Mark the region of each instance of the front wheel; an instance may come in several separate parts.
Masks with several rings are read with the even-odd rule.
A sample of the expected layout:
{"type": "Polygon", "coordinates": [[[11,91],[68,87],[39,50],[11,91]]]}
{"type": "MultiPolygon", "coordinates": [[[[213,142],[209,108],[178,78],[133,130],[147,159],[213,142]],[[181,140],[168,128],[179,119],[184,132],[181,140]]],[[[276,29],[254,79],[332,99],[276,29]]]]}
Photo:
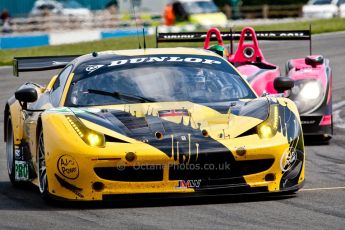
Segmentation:
{"type": "Polygon", "coordinates": [[[6,127],[7,132],[6,133],[6,145],[7,165],[9,178],[11,182],[14,186],[18,185],[18,182],[15,181],[15,157],[14,138],[12,122],[11,117],[10,115],[7,120],[6,127]]]}
{"type": "Polygon", "coordinates": [[[39,136],[38,141],[37,154],[38,158],[37,163],[38,172],[39,190],[42,198],[47,201],[48,200],[50,200],[48,188],[48,184],[46,168],[45,154],[45,150],[43,134],[43,130],[41,130],[39,136]]]}

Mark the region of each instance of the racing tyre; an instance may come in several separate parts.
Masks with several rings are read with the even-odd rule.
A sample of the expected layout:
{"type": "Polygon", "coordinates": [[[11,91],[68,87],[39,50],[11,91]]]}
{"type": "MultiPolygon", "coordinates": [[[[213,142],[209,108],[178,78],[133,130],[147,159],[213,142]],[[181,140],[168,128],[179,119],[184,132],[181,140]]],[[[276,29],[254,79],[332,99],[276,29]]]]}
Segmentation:
{"type": "Polygon", "coordinates": [[[10,181],[13,186],[17,186],[18,184],[19,183],[15,181],[15,158],[14,139],[13,129],[12,122],[10,114],[7,120],[6,127],[7,132],[6,133],[6,149],[7,161],[7,165],[8,173],[10,181]]]}
{"type": "Polygon", "coordinates": [[[43,135],[43,130],[41,130],[39,134],[38,141],[37,154],[38,158],[37,163],[38,172],[39,190],[42,198],[46,201],[50,201],[50,198],[48,190],[48,183],[46,169],[45,155],[45,151],[43,135]]]}
{"type": "Polygon", "coordinates": [[[327,137],[322,136],[321,139],[321,144],[324,145],[329,145],[330,144],[331,136],[327,137]]]}

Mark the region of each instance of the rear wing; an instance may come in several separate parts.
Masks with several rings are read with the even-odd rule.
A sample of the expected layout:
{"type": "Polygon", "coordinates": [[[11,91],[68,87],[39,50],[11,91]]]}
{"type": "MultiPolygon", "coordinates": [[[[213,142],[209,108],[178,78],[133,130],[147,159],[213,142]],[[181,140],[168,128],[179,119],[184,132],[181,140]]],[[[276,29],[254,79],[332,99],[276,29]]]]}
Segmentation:
{"type": "MultiPolygon", "coordinates": [[[[311,29],[311,25],[308,30],[290,30],[268,31],[255,31],[258,40],[268,40],[272,41],[291,40],[309,40],[309,47],[310,55],[312,52],[311,29]]],[[[192,32],[170,33],[158,33],[158,29],[156,27],[156,48],[158,48],[160,43],[169,43],[192,42],[204,42],[208,32],[192,32]]],[[[241,32],[235,31],[231,29],[227,32],[221,32],[221,36],[224,41],[230,41],[230,48],[232,54],[233,52],[233,41],[239,40],[241,36],[241,32]]],[[[216,34],[212,34],[210,41],[217,41],[216,34]]],[[[246,35],[248,38],[252,35],[248,34],[246,35]]]]}
{"type": "Polygon", "coordinates": [[[76,58],[80,56],[81,55],[69,55],[65,56],[49,56],[27,57],[14,57],[13,62],[13,75],[18,77],[20,72],[27,72],[42,71],[58,69],[64,68],[67,64],[76,58]]]}

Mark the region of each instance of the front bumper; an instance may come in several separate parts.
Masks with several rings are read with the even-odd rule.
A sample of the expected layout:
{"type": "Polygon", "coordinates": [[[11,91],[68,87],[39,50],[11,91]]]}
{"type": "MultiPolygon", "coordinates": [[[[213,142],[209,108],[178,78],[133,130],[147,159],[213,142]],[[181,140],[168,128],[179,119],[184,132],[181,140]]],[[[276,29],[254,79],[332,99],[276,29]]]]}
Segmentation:
{"type": "MultiPolygon", "coordinates": [[[[294,165],[289,171],[293,171],[296,167],[293,178],[281,169],[281,163],[285,149],[290,147],[286,144],[273,146],[267,143],[260,146],[247,147],[245,156],[235,156],[236,162],[231,163],[233,167],[225,177],[227,171],[219,172],[218,168],[213,171],[202,171],[190,173],[182,173],[177,170],[172,170],[175,166],[171,160],[166,158],[164,154],[147,154],[153,152],[153,148],[148,145],[140,144],[136,145],[130,144],[112,144],[101,150],[96,148],[59,145],[51,145],[50,141],[46,141],[47,154],[46,158],[49,193],[56,197],[71,200],[106,200],[114,198],[118,195],[131,195],[150,194],[159,197],[163,194],[172,194],[188,196],[202,196],[210,194],[234,194],[263,193],[289,191],[301,186],[304,180],[304,153],[299,156],[294,165]],[[133,151],[137,153],[137,164],[124,160],[127,151],[133,151]],[[62,169],[61,163],[66,167],[62,169]],[[250,167],[253,163],[256,167],[250,167]]],[[[241,146],[248,141],[247,136],[237,143],[241,146]]]]}
{"type": "Polygon", "coordinates": [[[253,188],[245,190],[241,189],[240,191],[235,188],[230,187],[221,189],[216,189],[209,191],[202,191],[191,193],[161,193],[149,194],[145,193],[139,194],[123,194],[103,195],[102,200],[107,201],[131,200],[134,199],[143,199],[147,200],[162,199],[186,198],[207,197],[233,196],[244,195],[276,195],[280,196],[281,195],[290,194],[296,192],[304,186],[305,181],[302,181],[301,183],[289,188],[276,192],[269,192],[267,187],[261,187],[253,188]]]}
{"type": "Polygon", "coordinates": [[[332,125],[333,124],[327,125],[320,125],[320,123],[322,119],[323,116],[322,115],[310,116],[305,116],[303,115],[299,118],[301,118],[302,127],[304,135],[307,136],[322,136],[331,138],[333,134],[332,125]]]}
{"type": "MultiPolygon", "coordinates": [[[[294,140],[287,140],[286,136],[279,132],[272,138],[262,139],[256,134],[248,135],[234,138],[226,137],[214,139],[222,148],[218,149],[225,152],[215,152],[217,149],[206,147],[207,142],[200,142],[198,161],[181,163],[178,159],[184,159],[186,155],[179,155],[175,160],[176,154],[170,156],[148,143],[140,142],[129,143],[107,142],[105,148],[92,147],[86,144],[67,123],[63,125],[48,119],[44,124],[44,137],[46,157],[46,167],[49,193],[55,197],[70,200],[104,200],[109,199],[115,195],[125,195],[150,194],[160,196],[159,194],[193,195],[222,194],[272,193],[294,190],[302,185],[304,177],[305,158],[302,133],[294,140]],[[128,157],[128,153],[134,153],[136,157],[128,157]]],[[[195,159],[195,152],[193,152],[193,159],[195,159]]],[[[188,143],[184,146],[188,148],[188,143]]]]}

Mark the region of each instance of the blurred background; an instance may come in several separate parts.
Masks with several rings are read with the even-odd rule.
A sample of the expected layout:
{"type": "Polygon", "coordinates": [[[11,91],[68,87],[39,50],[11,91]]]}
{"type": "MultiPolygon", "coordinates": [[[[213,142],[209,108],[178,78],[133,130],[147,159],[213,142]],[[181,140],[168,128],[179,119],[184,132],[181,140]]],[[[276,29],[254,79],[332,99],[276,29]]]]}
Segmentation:
{"type": "MultiPolygon", "coordinates": [[[[110,37],[130,36],[136,34],[135,28],[143,26],[147,28],[147,33],[152,34],[155,27],[159,26],[160,30],[176,32],[197,30],[214,26],[229,28],[239,22],[256,21],[262,22],[265,20],[284,19],[301,20],[311,18],[330,18],[345,17],[345,0],[282,0],[278,1],[270,0],[24,0],[0,0],[0,27],[2,42],[0,49],[26,47],[26,45],[15,45],[16,41],[7,46],[7,37],[23,34],[30,35],[43,33],[42,38],[47,44],[56,44],[95,40],[110,37]],[[68,31],[78,33],[75,37],[61,33],[68,31]]],[[[35,42],[28,42],[28,46],[36,46],[35,42]]],[[[35,38],[40,45],[40,38],[35,38]]]]}

